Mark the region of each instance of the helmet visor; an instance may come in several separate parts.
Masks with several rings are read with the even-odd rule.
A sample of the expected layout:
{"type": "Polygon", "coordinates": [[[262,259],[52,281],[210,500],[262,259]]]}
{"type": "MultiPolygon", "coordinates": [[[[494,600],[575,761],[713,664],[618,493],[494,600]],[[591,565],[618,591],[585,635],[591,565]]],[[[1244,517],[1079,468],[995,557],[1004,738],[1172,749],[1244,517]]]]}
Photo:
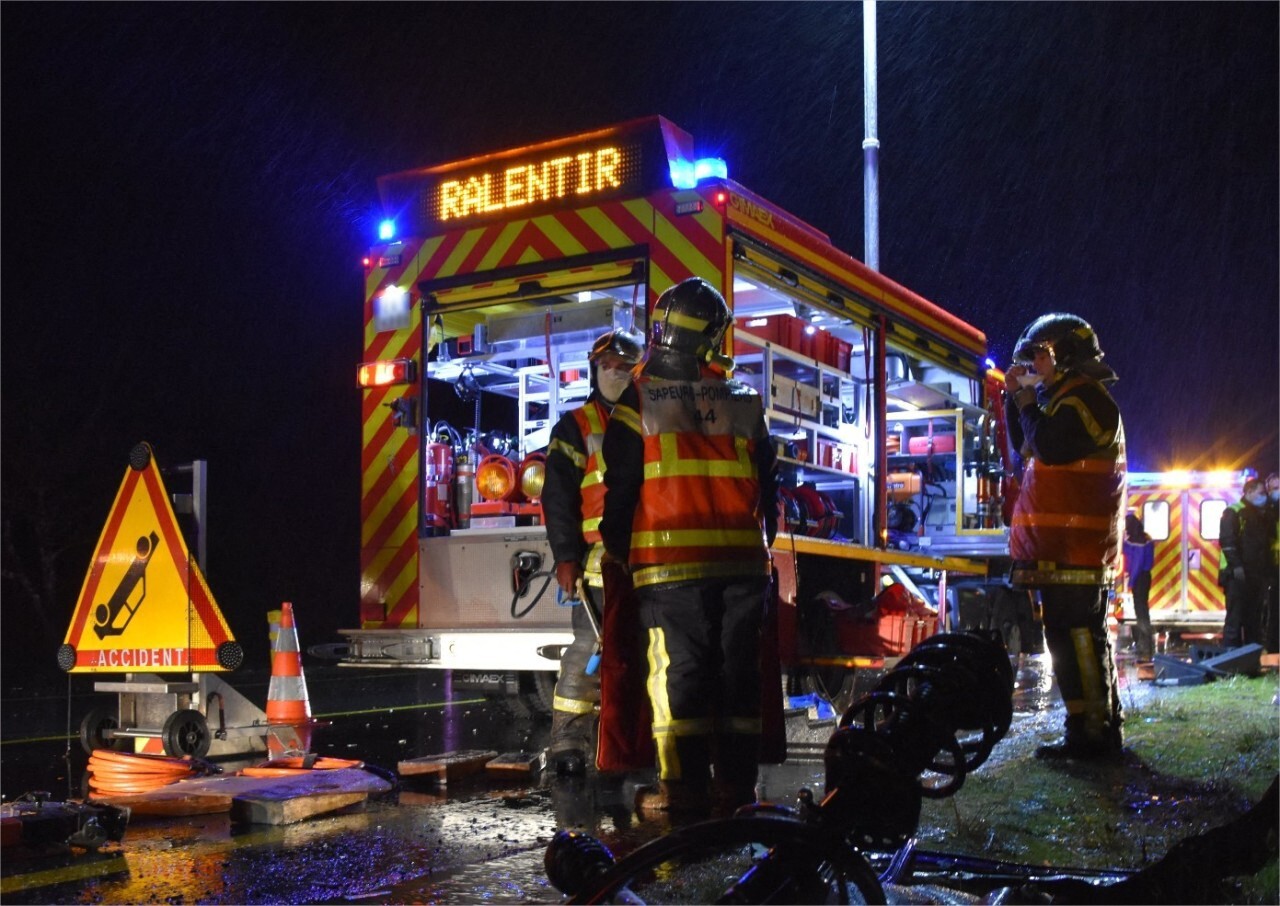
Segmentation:
{"type": "Polygon", "coordinates": [[[1013,358],[1016,363],[1028,365],[1033,364],[1037,356],[1044,352],[1053,353],[1053,345],[1045,341],[1025,342],[1015,350],[1013,358]]]}

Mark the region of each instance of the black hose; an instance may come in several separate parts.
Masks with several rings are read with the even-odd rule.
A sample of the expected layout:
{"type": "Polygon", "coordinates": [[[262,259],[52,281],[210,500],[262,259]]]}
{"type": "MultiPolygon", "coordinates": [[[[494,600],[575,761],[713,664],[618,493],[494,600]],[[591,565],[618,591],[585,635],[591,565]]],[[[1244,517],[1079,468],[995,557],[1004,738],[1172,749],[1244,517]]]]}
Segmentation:
{"type": "Polygon", "coordinates": [[[527,580],[517,588],[511,601],[510,614],[513,619],[522,619],[529,614],[541,599],[554,577],[554,572],[535,572],[530,574],[527,580]],[[527,607],[518,613],[516,609],[518,599],[525,593],[535,579],[540,576],[545,576],[544,583],[527,607]]]}

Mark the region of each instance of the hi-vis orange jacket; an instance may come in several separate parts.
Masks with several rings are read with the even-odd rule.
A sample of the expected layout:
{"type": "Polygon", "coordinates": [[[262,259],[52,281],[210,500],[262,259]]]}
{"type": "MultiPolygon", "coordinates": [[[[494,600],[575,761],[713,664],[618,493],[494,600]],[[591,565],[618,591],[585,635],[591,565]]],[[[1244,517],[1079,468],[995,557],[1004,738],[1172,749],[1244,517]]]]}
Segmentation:
{"type": "Polygon", "coordinates": [[[566,414],[553,430],[547,453],[547,476],[543,496],[544,518],[553,555],[557,562],[568,560],[584,563],[584,581],[597,588],[602,585],[600,563],[603,550],[599,528],[604,502],[602,440],[610,414],[594,393],[583,406],[566,414]],[[577,437],[568,425],[576,426],[577,437]]]}
{"type": "Polygon", "coordinates": [[[1025,585],[1066,584],[1107,584],[1119,567],[1123,534],[1126,473],[1124,434],[1118,410],[1108,391],[1098,382],[1078,375],[1064,377],[1036,402],[1020,400],[1018,440],[1030,456],[1025,468],[1020,492],[1014,507],[1010,536],[1014,583],[1025,585]]]}
{"type": "Polygon", "coordinates": [[[609,487],[605,517],[629,515],[629,544],[623,546],[627,528],[617,523],[606,527],[605,544],[616,553],[627,549],[634,587],[729,577],[768,576],[770,567],[764,528],[768,503],[761,498],[774,496],[773,456],[758,395],[743,383],[705,373],[696,381],[666,380],[642,374],[614,408],[609,436],[621,426],[640,441],[627,452],[643,450],[642,456],[615,456],[611,446],[605,480],[609,487]]]}

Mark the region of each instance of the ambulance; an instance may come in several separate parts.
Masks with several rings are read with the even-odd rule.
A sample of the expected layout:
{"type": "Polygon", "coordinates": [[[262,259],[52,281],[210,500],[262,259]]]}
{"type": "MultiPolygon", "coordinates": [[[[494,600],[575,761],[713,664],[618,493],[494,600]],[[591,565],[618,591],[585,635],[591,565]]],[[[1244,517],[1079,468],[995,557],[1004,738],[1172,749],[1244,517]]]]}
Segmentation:
{"type": "Polygon", "coordinates": [[[362,398],[361,574],[359,621],[336,650],[345,665],[450,669],[453,684],[520,692],[549,703],[560,655],[571,640],[569,607],[559,605],[540,504],[543,455],[553,424],[590,394],[587,352],[601,333],[621,328],[645,336],[648,315],[660,293],[691,275],[706,279],[726,297],[736,318],[725,352],[735,359],[734,376],[760,391],[783,472],[782,525],[773,553],[780,575],[783,664],[793,678],[881,663],[937,629],[949,575],[983,583],[1009,549],[1002,509],[1000,374],[992,369],[983,332],[833,246],[828,236],[732,179],[725,159],[700,157],[692,135],[657,116],[381,177],[378,186],[386,220],[364,263],[363,358],[357,369],[362,398]],[[869,606],[887,582],[900,584],[926,607],[877,614],[869,606]]]}
{"type": "MultiPolygon", "coordinates": [[[[1220,634],[1225,615],[1224,592],[1218,581],[1220,553],[1219,532],[1223,511],[1241,499],[1243,485],[1249,473],[1242,471],[1168,471],[1128,473],[1128,511],[1138,516],[1155,545],[1149,605],[1153,631],[1181,634],[1220,634]]],[[[1122,581],[1116,600],[1121,621],[1127,623],[1135,618],[1127,581],[1122,581]]]]}

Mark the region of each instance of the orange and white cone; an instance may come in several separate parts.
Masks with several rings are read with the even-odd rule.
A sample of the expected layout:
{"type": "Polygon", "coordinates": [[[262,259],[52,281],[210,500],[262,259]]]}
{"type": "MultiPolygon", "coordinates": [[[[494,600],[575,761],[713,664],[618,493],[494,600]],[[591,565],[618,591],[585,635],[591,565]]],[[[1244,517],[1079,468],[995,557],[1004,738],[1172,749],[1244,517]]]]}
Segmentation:
{"type": "Polygon", "coordinates": [[[281,607],[279,627],[273,646],[272,669],[265,712],[268,724],[273,726],[267,735],[269,755],[290,754],[309,749],[312,720],[307,689],[301,663],[298,639],[291,602],[284,602],[281,607]]]}

